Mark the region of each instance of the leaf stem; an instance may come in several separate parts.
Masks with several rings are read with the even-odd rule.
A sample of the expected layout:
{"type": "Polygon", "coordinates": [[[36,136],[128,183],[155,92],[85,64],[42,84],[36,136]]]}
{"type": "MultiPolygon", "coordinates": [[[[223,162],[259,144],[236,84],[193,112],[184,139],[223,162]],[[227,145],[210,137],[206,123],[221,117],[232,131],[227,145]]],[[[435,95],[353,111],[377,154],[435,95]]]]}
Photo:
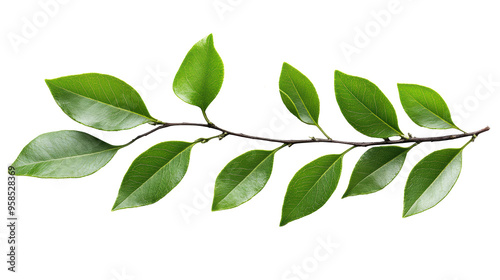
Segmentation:
{"type": "Polygon", "coordinates": [[[459,128],[460,127],[455,126],[456,129],[464,133],[468,133],[467,132],[459,128]]]}
{"type": "Polygon", "coordinates": [[[291,146],[291,144],[283,144],[272,151],[275,153],[283,148],[287,146],[291,146]]]}
{"type": "Polygon", "coordinates": [[[205,120],[209,126],[213,126],[214,125],[208,118],[207,114],[206,114],[205,110],[202,110],[202,113],[205,120]]]}
{"type": "Polygon", "coordinates": [[[354,146],[352,146],[343,152],[341,155],[342,157],[344,155],[353,149],[357,147],[353,145],[354,146]]]}
{"type": "Polygon", "coordinates": [[[208,142],[213,139],[218,138],[220,139],[218,140],[222,140],[225,136],[229,135],[226,133],[221,133],[221,134],[206,138],[199,138],[193,142],[197,143],[201,143],[203,144],[208,142]]]}
{"type": "Polygon", "coordinates": [[[476,137],[477,139],[477,135],[475,134],[473,135],[472,135],[471,139],[460,149],[462,150],[466,149],[464,148],[467,147],[472,141],[473,143],[476,137]]]}
{"type": "Polygon", "coordinates": [[[418,145],[419,143],[420,145],[420,142],[416,142],[418,143],[415,143],[408,148],[411,149],[418,145]]]}
{"type": "Polygon", "coordinates": [[[331,137],[329,137],[326,133],[317,122],[316,124],[317,128],[320,130],[327,139],[331,139],[331,137]]]}

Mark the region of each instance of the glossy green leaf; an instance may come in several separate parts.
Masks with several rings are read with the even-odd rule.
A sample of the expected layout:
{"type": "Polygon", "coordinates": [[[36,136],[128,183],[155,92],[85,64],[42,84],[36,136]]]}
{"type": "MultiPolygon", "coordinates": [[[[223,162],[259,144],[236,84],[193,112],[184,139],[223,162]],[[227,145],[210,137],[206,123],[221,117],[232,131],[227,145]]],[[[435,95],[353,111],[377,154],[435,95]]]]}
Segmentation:
{"type": "Polygon", "coordinates": [[[132,163],[124,177],[115,203],[112,210],[114,210],[149,205],[158,201],[171,191],[183,178],[188,168],[191,149],[197,142],[191,143],[176,141],[169,141],[160,143],[152,147],[137,157],[132,163]]]}
{"type": "Polygon", "coordinates": [[[372,147],[362,155],[353,170],[348,187],[343,197],[374,193],[386,187],[397,175],[400,171],[404,163],[407,154],[411,147],[406,148],[395,146],[372,147]]]}
{"type": "Polygon", "coordinates": [[[43,134],[37,137],[25,146],[14,163],[12,164],[16,170],[16,175],[30,176],[44,178],[73,178],[86,176],[94,173],[107,164],[122,146],[113,146],[93,136],[86,133],[77,131],[64,130],[43,134]]]}
{"type": "Polygon", "coordinates": [[[203,112],[205,111],[211,102],[215,99],[221,88],[224,76],[224,68],[222,60],[215,48],[212,33],[210,35],[196,43],[187,54],[180,67],[174,79],[173,86],[174,93],[181,99],[187,103],[200,107],[203,112]]]}
{"type": "Polygon", "coordinates": [[[289,111],[304,123],[312,125],[317,125],[319,116],[320,105],[318,96],[315,88],[311,81],[304,75],[296,69],[287,63],[283,63],[282,69],[279,81],[279,88],[281,97],[283,102],[289,111]]]}
{"type": "Polygon", "coordinates": [[[268,150],[251,150],[237,157],[227,164],[217,177],[215,184],[214,197],[212,207],[212,211],[234,208],[244,203],[261,191],[271,176],[273,165],[274,155],[277,150],[266,151],[268,150]]]}
{"type": "Polygon", "coordinates": [[[308,215],[316,211],[324,205],[333,193],[336,188],[340,178],[342,167],[342,162],[343,154],[339,155],[333,154],[321,157],[307,164],[296,173],[290,182],[288,186],[283,205],[280,226],[283,226],[292,221],[308,215]]]}
{"type": "Polygon", "coordinates": [[[338,104],[342,113],[351,126],[361,133],[370,137],[381,138],[387,138],[393,136],[403,135],[399,128],[396,113],[391,103],[378,87],[374,84],[366,79],[345,74],[339,71],[335,71],[335,93],[338,104]]]}
{"type": "Polygon", "coordinates": [[[460,130],[452,121],[449,109],[443,98],[435,91],[427,87],[413,84],[398,84],[398,88],[401,102],[405,111],[413,122],[420,126],[435,129],[445,129],[454,128],[460,130]]]}
{"type": "Polygon", "coordinates": [[[407,217],[427,210],[433,207],[446,197],[456,182],[461,171],[462,161],[462,149],[445,149],[436,151],[423,158],[413,169],[410,173],[406,184],[404,196],[404,206],[403,217],[407,217]]]}
{"type": "Polygon", "coordinates": [[[93,73],[86,74],[67,76],[55,79],[45,80],[56,102],[65,113],[74,120],[82,124],[98,129],[111,131],[129,129],[148,122],[156,122],[157,120],[151,117],[143,101],[138,93],[129,85],[117,78],[108,75],[93,73]]]}

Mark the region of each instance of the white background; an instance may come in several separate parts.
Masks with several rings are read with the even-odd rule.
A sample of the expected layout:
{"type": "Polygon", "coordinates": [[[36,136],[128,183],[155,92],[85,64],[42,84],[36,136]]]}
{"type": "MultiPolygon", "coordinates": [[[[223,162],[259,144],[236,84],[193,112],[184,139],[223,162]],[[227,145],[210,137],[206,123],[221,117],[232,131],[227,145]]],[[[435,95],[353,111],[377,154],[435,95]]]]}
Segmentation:
{"type": "MultiPolygon", "coordinates": [[[[283,61],[290,63],[309,77],[316,87],[321,101],[320,123],[333,138],[349,140],[367,140],[345,121],[335,101],[333,75],[335,69],[366,78],[377,84],[392,102],[398,114],[401,130],[417,136],[448,134],[456,131],[436,131],[419,128],[407,117],[400,104],[396,86],[397,82],[422,84],[438,91],[447,102],[458,126],[470,132],[489,125],[492,129],[465,150],[462,174],[449,196],[433,209],[406,219],[401,218],[404,183],[411,167],[430,151],[445,147],[460,147],[467,139],[435,144],[426,144],[412,150],[399,177],[384,190],[371,195],[341,199],[353,167],[364,149],[355,149],[345,157],[343,174],[337,190],[323,208],[311,215],[279,228],[281,207],[288,182],[299,168],[321,155],[342,152],[347,146],[326,144],[298,145],[277,153],[272,177],[261,193],[233,211],[210,212],[214,178],[228,161],[247,150],[258,148],[272,149],[277,145],[230,137],[194,147],[188,172],[182,182],[159,203],[139,208],[110,212],[123,175],[134,158],[155,143],[167,140],[191,140],[216,135],[214,131],[201,128],[170,128],[154,134],[119,152],[107,166],[92,176],[67,180],[19,178],[18,274],[8,273],[3,260],[0,270],[9,279],[103,279],[110,280],[191,279],[372,279],[441,280],[500,279],[500,249],[498,159],[500,80],[499,6],[497,1],[228,1],[59,1],[3,1],[0,8],[1,38],[2,163],[6,168],[30,140],[45,132],[67,129],[82,130],[114,144],[120,144],[151,128],[146,125],[123,132],[101,132],[76,123],[66,116],[55,103],[43,79],[89,72],[107,73],[120,78],[139,90],[152,116],[164,121],[203,121],[199,109],[184,103],[173,94],[171,87],[174,75],[190,47],[202,38],[213,32],[216,47],[225,64],[225,79],[221,92],[207,111],[212,121],[222,127],[251,134],[284,138],[322,137],[318,130],[300,122],[287,112],[279,97],[278,80],[283,61]],[[356,52],[347,55],[346,45],[356,52]]],[[[0,260],[6,259],[6,226],[0,226],[0,260]]],[[[2,208],[6,208],[6,194],[3,190],[0,196],[2,208]]]]}

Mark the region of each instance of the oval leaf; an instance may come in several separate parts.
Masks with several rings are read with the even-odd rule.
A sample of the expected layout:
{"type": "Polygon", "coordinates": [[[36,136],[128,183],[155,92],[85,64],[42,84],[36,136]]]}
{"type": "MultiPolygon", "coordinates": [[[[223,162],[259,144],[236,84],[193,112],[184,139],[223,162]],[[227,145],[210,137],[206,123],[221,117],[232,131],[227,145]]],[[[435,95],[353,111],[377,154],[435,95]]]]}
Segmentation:
{"type": "Polygon", "coordinates": [[[222,60],[215,48],[212,33],[210,35],[196,43],[187,54],[180,67],[174,79],[173,86],[174,93],[181,99],[187,103],[200,107],[203,113],[209,105],[215,98],[219,92],[222,85],[224,74],[224,68],[222,60]]]}
{"type": "Polygon", "coordinates": [[[112,76],[108,75],[93,73],[74,75],[48,80],[46,82],[56,102],[65,113],[74,120],[80,123],[97,129],[113,131],[120,130],[129,129],[148,122],[156,122],[157,120],[151,117],[143,101],[138,93],[130,86],[121,80],[112,76]]]}
{"type": "Polygon", "coordinates": [[[283,226],[292,221],[308,215],[314,212],[323,206],[333,193],[337,186],[341,174],[343,154],[339,155],[334,155],[323,156],[309,163],[299,170],[294,176],[288,186],[283,205],[280,226],[283,226]]]}
{"type": "Polygon", "coordinates": [[[107,164],[122,146],[113,146],[93,136],[83,132],[75,131],[66,130],[43,134],[37,137],[25,146],[14,163],[12,164],[16,170],[16,175],[21,175],[45,178],[74,178],[86,176],[94,173],[107,164]]]}
{"type": "Polygon", "coordinates": [[[387,138],[393,136],[403,135],[398,126],[397,115],[391,103],[376,85],[369,81],[363,78],[347,75],[337,70],[335,73],[335,93],[338,104],[342,113],[351,126],[361,133],[370,137],[381,138],[387,138]]]}
{"type": "Polygon", "coordinates": [[[315,88],[311,81],[304,75],[296,69],[287,63],[283,63],[282,69],[279,81],[279,88],[281,97],[283,102],[289,111],[304,123],[312,125],[317,125],[319,116],[320,105],[319,104],[319,99],[315,88]]]}
{"type": "Polygon", "coordinates": [[[398,84],[398,88],[401,102],[405,111],[412,121],[418,125],[423,127],[435,129],[445,129],[454,128],[460,130],[452,121],[449,109],[443,98],[435,91],[427,87],[413,84],[398,84]]]}
{"type": "Polygon", "coordinates": [[[386,187],[397,175],[400,171],[404,163],[407,153],[412,147],[407,148],[395,146],[385,146],[383,147],[375,147],[370,149],[364,153],[356,164],[350,179],[349,185],[343,197],[374,193],[386,187]]]}
{"type": "Polygon", "coordinates": [[[212,206],[213,211],[228,209],[238,206],[249,200],[259,192],[260,192],[270,178],[272,172],[274,156],[276,150],[266,151],[268,150],[254,150],[245,153],[234,159],[225,166],[218,176],[215,183],[214,198],[212,206]]]}
{"type": "Polygon", "coordinates": [[[136,158],[131,165],[124,177],[116,200],[112,210],[117,210],[121,209],[148,205],[157,202],[172,190],[183,178],[187,170],[189,162],[191,149],[196,142],[192,143],[176,141],[161,142],[147,150],[136,158]]]}
{"type": "Polygon", "coordinates": [[[451,190],[458,178],[461,170],[462,162],[462,149],[445,149],[433,152],[421,160],[413,169],[410,173],[405,187],[404,198],[404,206],[403,217],[407,217],[422,212],[431,208],[438,204],[451,190]]]}

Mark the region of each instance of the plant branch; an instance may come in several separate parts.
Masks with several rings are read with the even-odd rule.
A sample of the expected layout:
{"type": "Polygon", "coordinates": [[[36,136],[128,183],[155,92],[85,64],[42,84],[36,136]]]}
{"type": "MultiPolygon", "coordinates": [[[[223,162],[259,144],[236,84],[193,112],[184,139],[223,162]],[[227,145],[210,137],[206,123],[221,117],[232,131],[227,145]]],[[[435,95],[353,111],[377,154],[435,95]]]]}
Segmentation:
{"type": "Polygon", "coordinates": [[[289,139],[291,140],[269,138],[250,135],[242,133],[233,132],[219,127],[212,123],[210,124],[184,122],[178,123],[158,123],[159,126],[147,132],[136,137],[123,146],[128,146],[139,139],[161,129],[176,126],[193,126],[209,128],[222,132],[224,136],[229,135],[244,138],[263,141],[286,144],[290,146],[295,144],[310,143],[333,143],[349,145],[357,147],[361,147],[398,144],[409,143],[435,142],[452,140],[471,136],[476,137],[480,134],[490,130],[488,126],[482,129],[473,132],[432,137],[416,137],[404,138],[393,140],[388,140],[368,142],[360,142],[329,139],[321,138],[299,139],[289,139]]]}

